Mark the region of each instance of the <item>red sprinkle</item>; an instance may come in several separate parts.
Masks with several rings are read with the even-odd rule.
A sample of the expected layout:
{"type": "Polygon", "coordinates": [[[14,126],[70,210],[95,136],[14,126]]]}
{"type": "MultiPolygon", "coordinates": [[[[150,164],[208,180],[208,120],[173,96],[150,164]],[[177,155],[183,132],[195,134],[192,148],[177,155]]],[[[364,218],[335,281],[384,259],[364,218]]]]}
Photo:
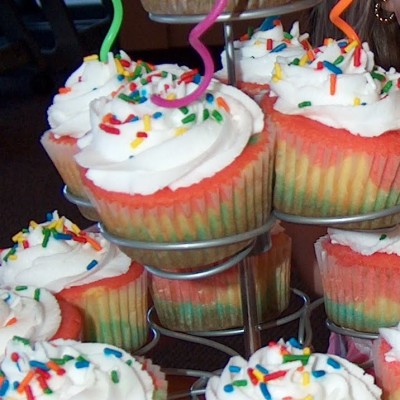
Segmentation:
{"type": "Polygon", "coordinates": [[[119,60],[122,66],[126,68],[130,67],[131,63],[127,60],[123,59],[121,59],[119,60]]]}
{"type": "Polygon", "coordinates": [[[273,42],[271,38],[268,38],[266,44],[266,50],[270,51],[271,49],[272,51],[273,46],[273,42]]]}
{"type": "Polygon", "coordinates": [[[11,360],[14,362],[18,362],[19,358],[19,354],[15,352],[14,351],[11,355],[11,360]]]}
{"type": "Polygon", "coordinates": [[[105,124],[104,123],[100,123],[99,125],[100,129],[101,129],[106,132],[112,134],[119,135],[120,133],[119,129],[105,124]]]}
{"type": "Polygon", "coordinates": [[[269,375],[264,375],[264,379],[263,377],[264,382],[267,382],[271,380],[277,379],[283,377],[287,374],[287,371],[283,370],[279,371],[278,371],[268,374],[269,375]]]}
{"type": "Polygon", "coordinates": [[[258,384],[258,380],[256,376],[255,376],[253,372],[253,368],[248,368],[248,370],[247,370],[250,380],[251,381],[253,385],[257,385],[258,384]]]}
{"type": "Polygon", "coordinates": [[[66,94],[70,92],[71,90],[71,88],[69,87],[60,87],[58,90],[59,94],[66,94]]]}
{"type": "Polygon", "coordinates": [[[141,138],[147,138],[148,136],[148,134],[147,133],[142,131],[139,131],[136,133],[136,137],[141,138]]]}
{"type": "Polygon", "coordinates": [[[361,46],[357,46],[355,47],[354,56],[354,66],[357,67],[361,66],[361,46]]]}

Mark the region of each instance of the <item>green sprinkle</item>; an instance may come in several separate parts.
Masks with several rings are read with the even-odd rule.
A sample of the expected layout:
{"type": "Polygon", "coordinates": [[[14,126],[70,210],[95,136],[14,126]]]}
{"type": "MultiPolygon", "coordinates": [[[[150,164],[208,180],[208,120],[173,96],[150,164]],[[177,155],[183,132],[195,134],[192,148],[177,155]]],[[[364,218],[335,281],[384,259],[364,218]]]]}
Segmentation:
{"type": "Polygon", "coordinates": [[[294,65],[299,65],[300,61],[300,59],[298,58],[296,58],[289,64],[294,65]]]}
{"type": "Polygon", "coordinates": [[[203,114],[203,119],[204,121],[208,119],[210,117],[210,113],[208,109],[204,109],[203,114]]]}
{"type": "Polygon", "coordinates": [[[153,71],[153,69],[148,63],[144,62],[142,62],[142,64],[146,71],[148,73],[153,71]]]}
{"type": "Polygon", "coordinates": [[[58,358],[52,358],[51,361],[52,361],[58,365],[64,365],[66,362],[66,360],[58,358]]]}
{"type": "Polygon", "coordinates": [[[308,107],[312,105],[311,101],[305,101],[298,104],[299,109],[300,108],[308,107]]]}
{"type": "Polygon", "coordinates": [[[179,109],[182,113],[186,115],[189,111],[188,107],[187,107],[183,106],[185,107],[180,107],[179,109]]]}
{"type": "Polygon", "coordinates": [[[168,72],[164,71],[161,72],[161,77],[164,78],[166,78],[168,76],[168,72]]]}
{"type": "Polygon", "coordinates": [[[382,234],[379,239],[379,240],[383,240],[387,238],[387,235],[386,234],[382,234]]]}
{"type": "Polygon", "coordinates": [[[290,39],[288,40],[293,39],[293,37],[290,33],[286,32],[284,32],[284,35],[283,33],[285,39],[290,39]]]}
{"type": "Polygon", "coordinates": [[[219,122],[221,122],[223,120],[223,116],[221,114],[218,110],[213,110],[211,114],[214,119],[219,122]]]}
{"type": "Polygon", "coordinates": [[[129,360],[126,361],[126,364],[129,366],[131,366],[133,362],[133,361],[129,359],[129,360]]]}
{"type": "Polygon", "coordinates": [[[253,36],[254,32],[254,27],[250,26],[249,26],[247,30],[248,37],[251,38],[253,36]]]}
{"type": "Polygon", "coordinates": [[[135,79],[142,75],[142,67],[141,65],[137,65],[132,75],[133,79],[135,79]]]}
{"type": "Polygon", "coordinates": [[[136,100],[127,95],[123,93],[122,93],[118,95],[118,99],[119,98],[124,101],[131,103],[136,103],[136,100]]]}
{"type": "Polygon", "coordinates": [[[334,65],[338,65],[339,64],[344,60],[344,56],[342,55],[338,56],[337,58],[333,63],[334,65]]]}
{"type": "Polygon", "coordinates": [[[28,289],[28,286],[27,286],[19,285],[21,286],[16,286],[15,289],[17,291],[23,291],[28,289]]]}
{"type": "Polygon", "coordinates": [[[112,371],[111,372],[111,379],[113,383],[119,383],[119,378],[118,371],[114,370],[112,371]]]}
{"type": "Polygon", "coordinates": [[[51,232],[50,230],[45,228],[44,230],[43,228],[43,236],[42,247],[45,248],[46,248],[50,237],[51,232]]]}
{"type": "Polygon", "coordinates": [[[300,355],[286,354],[288,355],[283,355],[283,362],[301,361],[303,365],[306,365],[309,359],[310,355],[300,355]]]}
{"type": "Polygon", "coordinates": [[[44,388],[43,391],[45,394],[52,394],[53,392],[50,388],[46,387],[48,388],[44,388]]]}
{"type": "Polygon", "coordinates": [[[376,72],[371,72],[371,75],[373,79],[376,79],[380,81],[384,81],[385,80],[385,76],[382,74],[380,74],[376,72]]]}
{"type": "Polygon", "coordinates": [[[242,387],[247,386],[248,383],[247,380],[236,380],[232,382],[232,385],[238,387],[242,387]]]}
{"type": "Polygon", "coordinates": [[[36,288],[34,292],[34,299],[37,301],[41,300],[40,299],[40,295],[41,293],[40,288],[36,288]]]}
{"type": "Polygon", "coordinates": [[[382,89],[383,94],[384,93],[388,93],[392,87],[393,85],[393,81],[388,81],[384,86],[382,89]]]}
{"type": "Polygon", "coordinates": [[[10,256],[15,254],[16,252],[16,246],[13,246],[15,247],[11,248],[3,258],[3,260],[7,262],[7,261],[10,256]]]}
{"type": "Polygon", "coordinates": [[[20,342],[26,345],[29,345],[30,344],[30,340],[19,336],[15,336],[14,335],[13,340],[16,341],[20,342]]]}
{"type": "Polygon", "coordinates": [[[196,119],[196,114],[193,113],[189,115],[182,119],[181,121],[183,124],[187,124],[191,122],[194,122],[196,119]]]}

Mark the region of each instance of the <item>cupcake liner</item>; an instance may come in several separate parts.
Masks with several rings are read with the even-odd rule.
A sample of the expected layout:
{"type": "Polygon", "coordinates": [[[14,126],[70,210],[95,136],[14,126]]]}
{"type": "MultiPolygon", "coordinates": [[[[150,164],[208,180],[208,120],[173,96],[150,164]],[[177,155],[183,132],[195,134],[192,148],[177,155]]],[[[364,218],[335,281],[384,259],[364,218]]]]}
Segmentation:
{"type": "MultiPolygon", "coordinates": [[[[300,116],[287,116],[272,110],[271,99],[266,99],[263,104],[271,113],[267,120],[268,127],[276,132],[276,153],[274,194],[273,203],[276,210],[288,214],[309,217],[343,217],[368,214],[388,209],[400,205],[400,154],[392,150],[399,145],[395,133],[390,133],[374,138],[364,138],[350,134],[346,131],[332,128],[300,116]]],[[[349,229],[373,229],[392,226],[400,222],[400,213],[386,217],[373,219],[358,223],[340,224],[340,226],[349,229]]]]}
{"type": "MultiPolygon", "coordinates": [[[[185,0],[187,1],[175,0],[141,0],[144,9],[148,12],[162,14],[177,14],[175,15],[184,14],[208,14],[211,10],[215,2],[212,0],[197,0],[193,1],[185,0]]],[[[237,0],[229,0],[224,12],[242,12],[248,10],[264,8],[287,4],[293,0],[248,0],[244,2],[237,0]]]]}
{"type": "MultiPolygon", "coordinates": [[[[224,238],[240,234],[260,227],[267,222],[271,210],[272,160],[273,139],[265,132],[251,139],[252,141],[233,163],[215,175],[187,188],[180,188],[175,191],[164,189],[152,195],[145,196],[124,194],[106,191],[96,186],[87,178],[82,170],[83,181],[90,199],[99,214],[107,233],[119,238],[136,241],[151,242],[166,244],[181,242],[198,242],[224,238]]],[[[139,250],[121,246],[121,250],[125,252],[132,258],[142,263],[166,269],[189,268],[208,265],[237,253],[249,244],[249,240],[243,240],[237,243],[196,250],[139,250]]]]}
{"type": "Polygon", "coordinates": [[[52,161],[65,184],[67,185],[70,192],[74,195],[84,199],[88,199],[87,198],[80,174],[79,169],[74,157],[80,150],[77,144],[77,140],[71,137],[65,137],[58,139],[55,138],[51,131],[46,131],[42,136],[40,140],[43,147],[52,161]]]}
{"type": "Polygon", "coordinates": [[[154,386],[155,390],[152,400],[166,400],[168,393],[168,383],[165,374],[158,365],[154,364],[151,359],[140,356],[134,357],[142,364],[143,370],[149,373],[153,381],[154,386]]]}
{"type": "Polygon", "coordinates": [[[348,247],[339,245],[330,245],[327,235],[316,242],[315,247],[318,264],[320,269],[324,293],[325,308],[329,319],[337,325],[358,331],[376,333],[380,327],[390,327],[398,323],[400,312],[400,284],[397,277],[400,272],[400,264],[396,255],[378,254],[366,257],[355,253],[348,247]]]}
{"type": "MultiPolygon", "coordinates": [[[[202,331],[226,329],[243,325],[243,316],[239,265],[235,265],[228,270],[210,277],[188,281],[167,279],[154,276],[150,277],[150,288],[157,315],[162,325],[170,329],[182,331],[202,331]]],[[[275,317],[288,307],[290,291],[289,283],[290,277],[291,242],[289,237],[283,233],[272,237],[272,248],[268,251],[252,256],[247,257],[243,262],[246,268],[252,268],[256,287],[255,293],[257,306],[258,322],[263,322],[275,317]]]]}
{"type": "MultiPolygon", "coordinates": [[[[139,276],[132,280],[129,271],[126,275],[126,281],[124,285],[113,286],[111,283],[114,278],[108,278],[93,284],[63,290],[57,296],[66,300],[80,309],[83,316],[83,341],[108,343],[129,351],[137,350],[147,342],[149,330],[146,316],[148,309],[147,278],[147,272],[143,269],[139,276]]],[[[119,281],[122,277],[116,277],[119,281]]]]}

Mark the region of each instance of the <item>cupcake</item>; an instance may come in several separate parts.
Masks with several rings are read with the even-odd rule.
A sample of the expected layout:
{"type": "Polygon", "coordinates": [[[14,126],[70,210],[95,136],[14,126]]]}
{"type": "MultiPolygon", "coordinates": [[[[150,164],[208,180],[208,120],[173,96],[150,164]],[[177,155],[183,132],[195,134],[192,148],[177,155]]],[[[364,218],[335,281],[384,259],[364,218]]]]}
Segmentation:
{"type": "Polygon", "coordinates": [[[6,287],[0,287],[0,318],[1,322],[0,331],[0,355],[4,352],[7,342],[15,336],[22,336],[31,340],[38,341],[60,338],[67,339],[80,339],[82,320],[81,316],[76,308],[64,302],[60,302],[47,290],[40,288],[36,288],[29,286],[17,286],[12,288],[6,287]]]}
{"type": "Polygon", "coordinates": [[[89,197],[99,214],[106,231],[117,242],[121,240],[161,244],[160,251],[136,250],[125,246],[124,250],[138,262],[167,269],[204,266],[223,259],[243,249],[250,241],[242,240],[230,245],[220,244],[202,250],[169,251],[161,247],[167,244],[220,240],[262,227],[270,217],[273,139],[263,128],[263,112],[252,99],[236,88],[212,80],[204,93],[187,106],[176,108],[159,107],[152,101],[153,95],[159,95],[166,99],[180,99],[198,89],[201,78],[196,71],[174,65],[163,65],[139,82],[126,85],[115,97],[102,98],[92,103],[92,141],[75,157],[82,170],[83,181],[89,197]]]}
{"type": "MultiPolygon", "coordinates": [[[[74,197],[76,201],[80,200],[87,201],[87,197],[84,190],[76,163],[73,156],[89,141],[87,134],[90,129],[89,105],[92,100],[102,96],[109,95],[118,89],[137,66],[131,60],[127,54],[122,51],[114,57],[110,52],[106,63],[101,62],[96,55],[85,57],[81,65],[66,81],[64,87],[59,88],[58,94],[54,96],[52,103],[47,111],[49,128],[41,137],[41,143],[50,158],[67,186],[66,196],[74,197]]],[[[95,221],[98,217],[93,209],[82,205],[80,209],[85,217],[95,221]]]]}
{"type": "MultiPolygon", "coordinates": [[[[257,30],[251,29],[238,40],[233,42],[234,52],[236,86],[258,101],[269,91],[269,85],[276,60],[279,57],[284,57],[290,60],[297,59],[301,59],[305,56],[310,46],[308,42],[308,33],[300,34],[299,23],[295,22],[289,32],[285,32],[281,22],[277,17],[268,17],[257,30]]],[[[215,77],[227,83],[229,77],[228,70],[227,52],[225,49],[221,54],[221,59],[222,69],[216,72],[215,77]]]]}
{"type": "Polygon", "coordinates": [[[383,390],[382,400],[396,400],[400,398],[400,349],[399,345],[400,341],[400,324],[389,328],[383,328],[379,329],[379,335],[373,346],[374,366],[377,383],[383,390]]]}
{"type": "MultiPolygon", "coordinates": [[[[175,280],[162,278],[155,275],[150,275],[150,287],[155,309],[162,325],[170,329],[182,331],[202,331],[226,329],[243,325],[242,299],[240,281],[240,265],[238,264],[227,270],[206,278],[193,280],[175,280]]],[[[256,296],[258,323],[264,322],[277,316],[288,307],[290,294],[290,274],[291,240],[277,223],[271,231],[271,239],[272,245],[270,249],[247,257],[243,262],[246,268],[252,268],[256,287],[256,296]]]]}
{"type": "Polygon", "coordinates": [[[148,307],[147,302],[147,275],[142,265],[133,262],[115,246],[105,240],[101,234],[94,232],[82,231],[66,217],[59,217],[57,212],[48,214],[48,220],[40,224],[33,222],[14,237],[15,245],[10,249],[6,249],[1,252],[0,273],[0,284],[12,286],[30,285],[47,289],[57,297],[75,306],[81,311],[83,318],[83,341],[102,341],[131,350],[138,349],[146,343],[148,334],[146,315],[148,307]]]}
{"type": "Polygon", "coordinates": [[[400,225],[394,229],[383,232],[357,232],[335,229],[328,229],[328,234],[320,238],[315,245],[316,255],[321,274],[323,287],[326,312],[330,320],[340,326],[362,332],[378,332],[379,327],[390,327],[398,322],[400,313],[400,288],[397,277],[400,272],[400,253],[399,249],[400,235],[400,225]]]}
{"type": "Polygon", "coordinates": [[[345,225],[350,229],[370,229],[391,226],[400,221],[400,213],[378,218],[373,214],[400,206],[400,152],[400,106],[399,73],[392,68],[386,71],[374,64],[374,56],[366,43],[361,44],[344,39],[338,41],[330,40],[324,45],[309,52],[307,61],[296,60],[291,62],[281,58],[276,64],[270,89],[278,98],[264,98],[263,106],[267,116],[268,128],[276,132],[276,152],[274,197],[273,202],[276,210],[289,215],[311,217],[349,217],[360,214],[365,222],[345,225]]]}
{"type": "Polygon", "coordinates": [[[157,366],[146,360],[138,360],[120,348],[102,343],[86,343],[70,340],[41,341],[32,343],[25,338],[16,336],[8,342],[5,353],[0,360],[0,368],[2,379],[0,393],[3,398],[34,399],[87,399],[94,398],[100,400],[122,399],[149,400],[167,400],[167,383],[164,375],[157,366]]]}
{"type": "Polygon", "coordinates": [[[248,361],[239,356],[232,357],[223,370],[221,375],[210,378],[207,384],[205,396],[207,400],[227,400],[236,398],[257,400],[308,399],[322,400],[381,399],[381,390],[374,382],[374,378],[356,365],[340,357],[321,353],[311,353],[309,348],[303,348],[293,339],[287,342],[281,340],[276,343],[271,343],[255,352],[248,361]]]}
{"type": "MultiPolygon", "coordinates": [[[[141,0],[142,5],[147,12],[157,14],[175,15],[208,14],[216,2],[212,0],[171,0],[141,0]]],[[[284,5],[293,2],[293,0],[248,0],[244,1],[238,0],[228,0],[225,10],[227,12],[233,12],[238,13],[249,10],[257,10],[261,8],[267,8],[284,5]]]]}

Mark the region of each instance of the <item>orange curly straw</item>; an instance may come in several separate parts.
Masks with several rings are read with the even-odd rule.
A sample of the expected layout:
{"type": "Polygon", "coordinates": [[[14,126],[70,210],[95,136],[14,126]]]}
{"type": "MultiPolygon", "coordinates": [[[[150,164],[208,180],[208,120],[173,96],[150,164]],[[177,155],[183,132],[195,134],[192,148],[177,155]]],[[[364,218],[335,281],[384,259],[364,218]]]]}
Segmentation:
{"type": "Polygon", "coordinates": [[[347,22],[343,20],[340,16],[351,4],[353,0],[339,0],[333,8],[330,13],[330,19],[332,23],[344,33],[347,37],[353,41],[358,41],[356,42],[361,43],[360,38],[354,30],[347,22]]]}

